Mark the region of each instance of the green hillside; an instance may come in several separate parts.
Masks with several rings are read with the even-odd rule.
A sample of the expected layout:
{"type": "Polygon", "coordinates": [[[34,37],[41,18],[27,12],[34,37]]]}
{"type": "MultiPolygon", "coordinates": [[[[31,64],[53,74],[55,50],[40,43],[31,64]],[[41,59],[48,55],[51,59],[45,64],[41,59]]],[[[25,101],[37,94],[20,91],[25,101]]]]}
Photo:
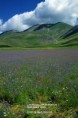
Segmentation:
{"type": "Polygon", "coordinates": [[[62,36],[62,39],[61,44],[64,46],[69,46],[67,47],[72,46],[78,46],[78,26],[76,26],[72,28],[62,36]]]}
{"type": "Polygon", "coordinates": [[[22,32],[10,31],[5,32],[0,35],[0,48],[4,48],[5,46],[5,48],[10,47],[8,48],[13,47],[28,48],[46,47],[53,47],[66,46],[70,46],[68,45],[73,46],[78,45],[78,39],[77,41],[78,35],[78,26],[74,27],[71,26],[67,24],[63,23],[59,23],[61,22],[54,24],[48,24],[36,25],[22,32]]]}

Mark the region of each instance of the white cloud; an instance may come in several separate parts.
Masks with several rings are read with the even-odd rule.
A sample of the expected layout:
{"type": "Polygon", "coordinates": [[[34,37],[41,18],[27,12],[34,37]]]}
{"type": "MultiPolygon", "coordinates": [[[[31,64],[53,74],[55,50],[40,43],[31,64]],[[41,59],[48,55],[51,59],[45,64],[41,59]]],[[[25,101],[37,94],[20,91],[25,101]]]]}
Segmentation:
{"type": "Polygon", "coordinates": [[[0,32],[3,32],[9,30],[13,30],[22,31],[30,27],[31,26],[36,24],[49,23],[64,22],[69,24],[74,25],[76,20],[78,17],[78,0],[74,1],[76,0],[46,0],[43,2],[39,3],[35,9],[36,10],[34,10],[30,12],[25,12],[25,13],[13,16],[13,17],[3,24],[2,25],[2,20],[0,20],[0,32]]]}
{"type": "MultiPolygon", "coordinates": [[[[2,27],[2,23],[3,23],[2,19],[0,19],[0,27],[2,27]]],[[[0,31],[0,35],[2,32],[3,31],[0,31]]]]}

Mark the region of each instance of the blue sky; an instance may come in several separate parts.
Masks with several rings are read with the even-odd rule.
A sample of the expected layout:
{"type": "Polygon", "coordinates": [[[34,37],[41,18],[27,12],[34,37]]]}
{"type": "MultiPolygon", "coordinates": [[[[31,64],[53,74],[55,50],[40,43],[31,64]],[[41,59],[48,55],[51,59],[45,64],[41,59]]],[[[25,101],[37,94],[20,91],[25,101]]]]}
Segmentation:
{"type": "Polygon", "coordinates": [[[10,30],[23,31],[34,25],[39,24],[45,24],[49,23],[54,24],[52,23],[62,22],[72,25],[77,25],[78,23],[77,18],[78,20],[78,0],[0,0],[0,33],[10,30]]]}
{"type": "Polygon", "coordinates": [[[36,8],[37,4],[41,2],[41,1],[45,1],[43,0],[0,0],[0,19],[3,19],[3,21],[6,21],[13,16],[13,15],[22,13],[28,11],[34,10],[36,8]]]}

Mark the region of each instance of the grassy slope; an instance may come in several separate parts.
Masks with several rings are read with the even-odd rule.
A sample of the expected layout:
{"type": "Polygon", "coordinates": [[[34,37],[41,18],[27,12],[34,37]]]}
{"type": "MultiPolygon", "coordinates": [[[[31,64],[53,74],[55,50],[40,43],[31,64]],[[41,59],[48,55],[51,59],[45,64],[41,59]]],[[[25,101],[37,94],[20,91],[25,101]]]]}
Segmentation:
{"type": "Polygon", "coordinates": [[[0,47],[6,48],[7,47],[20,47],[25,48],[29,48],[33,47],[31,48],[46,47],[54,47],[59,46],[56,44],[59,44],[59,40],[63,37],[60,37],[65,34],[73,27],[71,26],[70,26],[64,23],[58,23],[54,24],[50,24],[36,25],[23,32],[18,33],[13,31],[9,31],[4,33],[0,35],[0,47]]]}
{"type": "Polygon", "coordinates": [[[74,27],[61,37],[64,39],[60,41],[62,42],[58,42],[60,43],[64,46],[70,47],[71,46],[76,46],[77,48],[78,44],[78,26],[76,26],[74,27]]]}

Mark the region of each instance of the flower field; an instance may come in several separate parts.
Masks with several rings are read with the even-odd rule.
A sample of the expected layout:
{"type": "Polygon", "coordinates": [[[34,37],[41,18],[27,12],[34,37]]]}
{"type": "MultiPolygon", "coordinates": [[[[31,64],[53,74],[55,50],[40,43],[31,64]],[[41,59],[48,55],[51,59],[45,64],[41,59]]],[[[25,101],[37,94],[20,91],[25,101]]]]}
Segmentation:
{"type": "Polygon", "coordinates": [[[0,118],[78,118],[78,50],[41,50],[39,51],[35,50],[31,51],[27,50],[28,51],[0,51],[0,118]],[[45,113],[43,112],[39,114],[37,112],[36,114],[26,112],[29,110],[33,110],[33,112],[37,110],[45,110],[40,108],[38,109],[28,109],[26,106],[30,104],[53,104],[54,105],[52,106],[45,108],[46,111],[50,111],[53,113],[45,113]],[[58,105],[54,106],[56,103],[58,105]]]}

